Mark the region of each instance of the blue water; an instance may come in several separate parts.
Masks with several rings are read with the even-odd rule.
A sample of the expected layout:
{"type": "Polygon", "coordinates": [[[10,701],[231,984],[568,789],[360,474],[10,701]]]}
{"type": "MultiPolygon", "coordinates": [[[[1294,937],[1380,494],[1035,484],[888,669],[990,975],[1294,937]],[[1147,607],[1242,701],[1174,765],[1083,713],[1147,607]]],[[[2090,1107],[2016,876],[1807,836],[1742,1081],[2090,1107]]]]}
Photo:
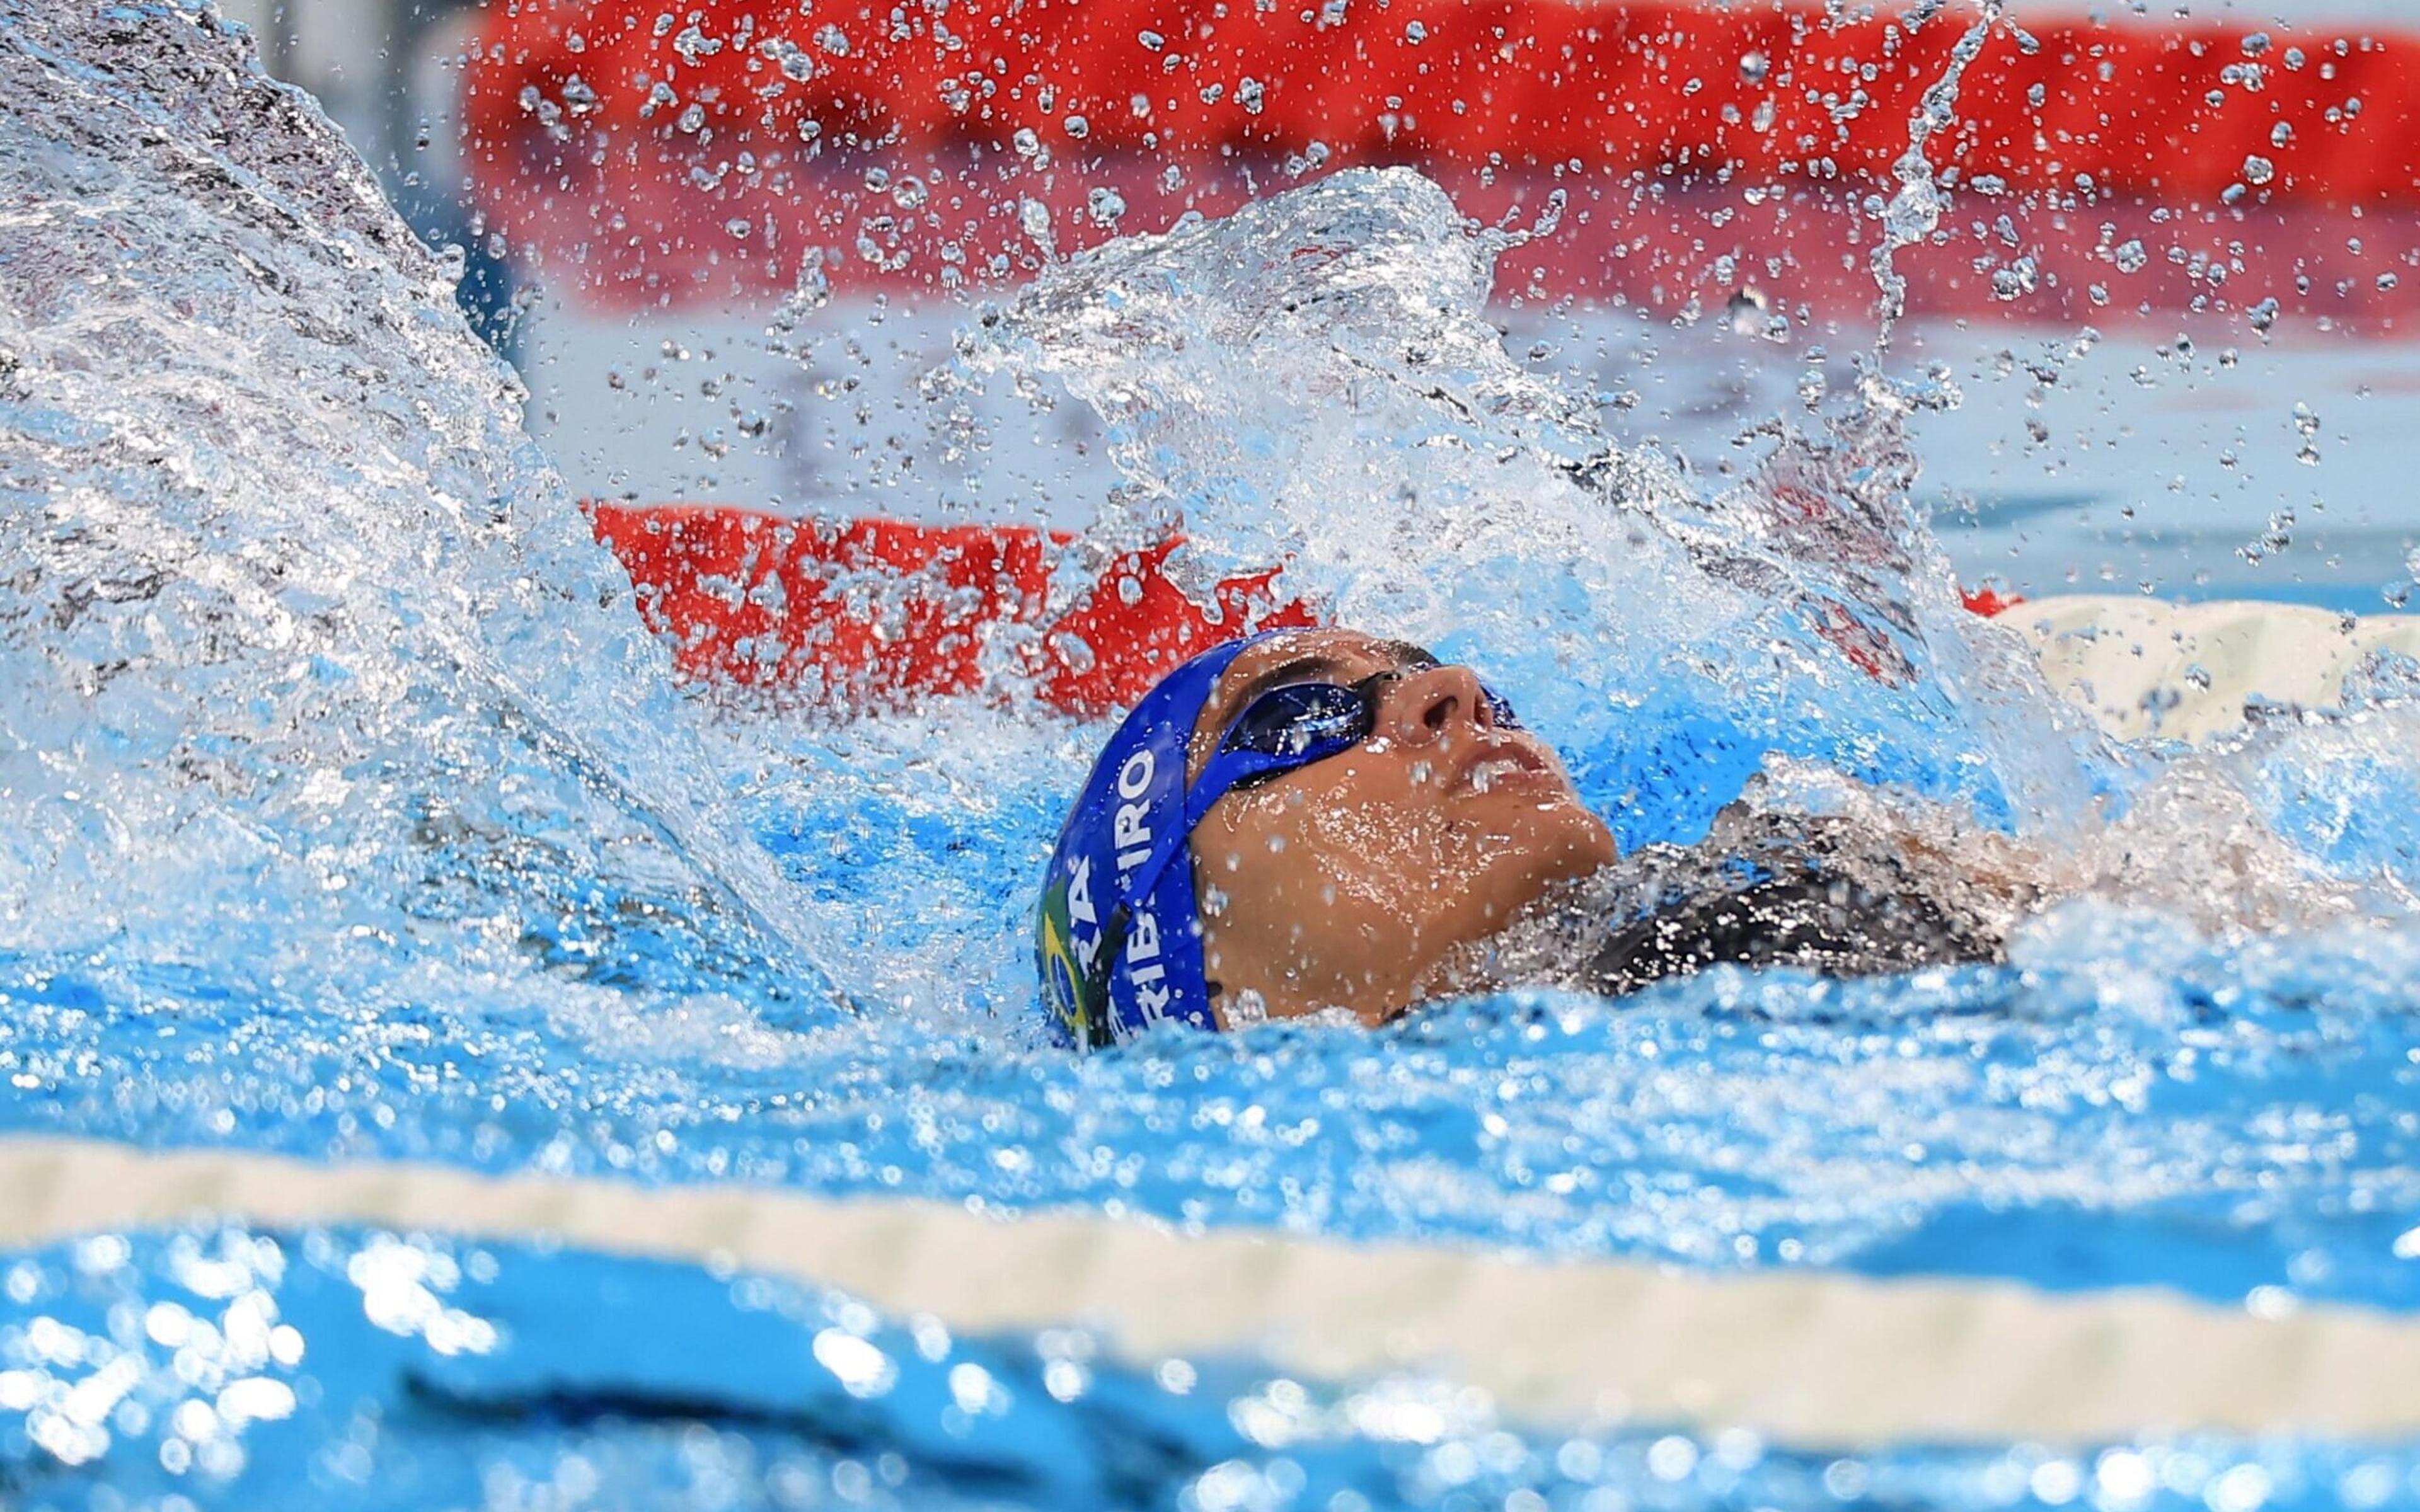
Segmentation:
{"type": "Polygon", "coordinates": [[[96,1465],[124,1504],[163,1504],[200,1489],[216,1505],[316,1507],[1073,1507],[1173,1504],[1202,1509],[1426,1507],[2087,1506],[2132,1509],[2381,1506],[2420,1494],[2420,1452],[2191,1435],[2058,1454],[2042,1448],[1903,1448],[1842,1457],[1792,1454],[1738,1431],[1701,1436],[1653,1424],[1568,1435],[1524,1435],[1473,1393],[1410,1376],[1339,1390],[1219,1359],[1118,1366],[1078,1330],[1013,1340],[954,1338],[936,1324],[886,1321],[848,1298],[787,1284],[595,1256],[321,1229],[292,1235],[238,1228],[104,1238],[21,1258],[1,1274],[0,1405],[44,1404],[0,1432],[0,1489],[29,1512],[97,1504],[96,1465]],[[105,1381],[70,1406],[62,1386],[105,1381]]]}
{"type": "MultiPolygon", "coordinates": [[[[922,1197],[1692,1265],[2011,1278],[2057,1290],[2160,1286],[2224,1305],[2300,1298],[2420,1309],[2420,711],[2384,677],[2369,705],[2275,722],[2200,755],[2112,746],[2052,702],[2014,642],[1958,610],[1902,429],[1949,402],[1920,376],[1875,375],[1726,492],[1606,439],[1588,409],[1508,360],[1484,315],[1488,250],[1416,176],[1339,176],[1296,197],[1060,271],[1005,307],[938,388],[1048,382],[1099,409],[1128,486],[1096,527],[1111,543],[1185,525],[1205,569],[1288,553],[1344,618],[1467,655],[1559,740],[1625,841],[1687,838],[1760,774],[1781,804],[1842,802],[1839,773],[1941,803],[2077,893],[2019,933],[2010,965],[1852,983],[1724,970],[1623,1000],[1523,995],[1436,1007],[1381,1033],[1307,1023],[1218,1039],[1172,1031],[1081,1061],[1044,1046],[1031,1020],[1026,891],[1099,732],[1012,707],[954,706],[853,722],[677,687],[561,479],[520,430],[517,385],[462,326],[444,264],[411,241],[313,106],[261,81],[238,42],[181,8],[0,8],[0,188],[25,218],[0,263],[0,1131],[533,1171],[922,1197]]],[[[27,1506],[618,1505],[1762,1506],[1827,1504],[2371,1505],[2420,1501],[2412,1444],[2147,1442],[2069,1461],[2022,1444],[1815,1461],[1652,1424],[1565,1443],[1442,1382],[1281,1383],[1243,1359],[1122,1372],[1078,1334],[956,1342],[793,1287],[565,1251],[247,1231],[112,1236],[0,1262],[0,1496],[27,1506]]]]}

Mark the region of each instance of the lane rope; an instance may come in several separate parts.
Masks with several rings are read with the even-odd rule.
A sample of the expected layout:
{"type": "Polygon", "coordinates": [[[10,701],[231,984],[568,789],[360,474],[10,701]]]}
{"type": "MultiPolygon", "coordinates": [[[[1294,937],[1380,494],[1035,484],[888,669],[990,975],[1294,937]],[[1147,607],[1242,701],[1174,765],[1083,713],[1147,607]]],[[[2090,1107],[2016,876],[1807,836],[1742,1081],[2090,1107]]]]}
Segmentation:
{"type": "MultiPolygon", "coordinates": [[[[1955,10],[1916,25],[1889,5],[1832,18],[1813,0],[1721,6],[1590,0],[1398,0],[1390,6],[1176,7],[1151,0],[909,8],[892,21],[708,0],[659,28],[655,8],[585,0],[529,0],[494,8],[463,75],[464,163],[489,221],[550,285],[594,313],[641,314],[779,299],[799,283],[898,297],[1009,284],[1118,233],[1164,229],[1187,211],[1214,217],[1337,167],[1408,164],[1437,179],[1474,221],[1545,230],[1498,260],[1498,298],[1542,305],[1565,297],[1667,315],[1755,301],[1799,322],[1867,318],[1873,226],[1840,208],[1894,191],[1913,116],[1972,18],[1955,10]]],[[[1966,72],[1953,119],[1928,147],[1967,241],[1901,256],[1912,313],[2102,324],[2275,302],[2287,321],[2381,335],[2410,322],[2420,288],[2400,259],[2420,209],[2420,165],[2403,147],[2420,128],[2420,30],[2378,20],[2264,25],[2077,12],[2001,25],[1966,72]]]]}
{"type": "Polygon", "coordinates": [[[479,1174],[424,1165],[318,1165],[286,1157],[210,1149],[151,1153],[97,1141],[20,1136],[0,1139],[0,1244],[28,1248],[87,1234],[217,1219],[278,1228],[350,1224],[494,1242],[549,1237],[597,1252],[736,1267],[839,1288],[899,1318],[927,1313],[962,1335],[1005,1334],[1075,1322],[1100,1329],[1105,1347],[1132,1364],[1252,1350],[1277,1368],[1339,1382],[1419,1369],[1486,1390],[1512,1421],[1586,1427],[1626,1422],[1748,1427],[1785,1444],[1852,1449],[1915,1441],[2088,1444],[2190,1429],[2382,1437],[2420,1434],[2420,1319],[2351,1306],[2312,1304],[2269,1319],[2143,1288],[2055,1295],[2009,1283],[1959,1279],[1873,1280],[1820,1273],[1705,1274],[1617,1260],[1545,1261],[1434,1245],[1354,1244],[1232,1229],[1187,1235],[1144,1221],[1048,1212],[1011,1220],[918,1199],[834,1200],[776,1190],[640,1186],[604,1180],[479,1174]]]}

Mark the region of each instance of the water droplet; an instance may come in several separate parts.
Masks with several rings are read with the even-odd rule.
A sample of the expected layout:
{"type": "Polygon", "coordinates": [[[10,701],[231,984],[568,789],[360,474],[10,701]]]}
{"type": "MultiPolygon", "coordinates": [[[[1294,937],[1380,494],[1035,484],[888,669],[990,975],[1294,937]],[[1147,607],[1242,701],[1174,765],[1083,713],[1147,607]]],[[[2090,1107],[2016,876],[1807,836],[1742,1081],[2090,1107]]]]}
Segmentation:
{"type": "Polygon", "coordinates": [[[2273,178],[2275,170],[2273,162],[2269,159],[2257,155],[2247,155],[2242,165],[2242,177],[2247,183],[2257,186],[2266,184],[2273,178]]]}
{"type": "Polygon", "coordinates": [[[1089,134],[1089,122],[1086,116],[1079,115],[1070,115],[1063,119],[1063,126],[1067,135],[1072,138],[1081,140],[1089,134]]]}
{"type": "Polygon", "coordinates": [[[1739,70],[1743,81],[1751,84],[1761,84],[1770,74],[1770,60],[1763,53],[1756,51],[1749,51],[1742,55],[1739,61],[1739,70]]]}
{"type": "Polygon", "coordinates": [[[2119,270],[2130,274],[2138,272],[2149,263],[2148,254],[2140,239],[2132,239],[2116,248],[2113,255],[2113,261],[2119,270]]]}
{"type": "Polygon", "coordinates": [[[774,60],[781,73],[789,81],[802,83],[812,78],[814,70],[812,58],[794,42],[786,39],[772,39],[762,44],[760,51],[774,60]]]}

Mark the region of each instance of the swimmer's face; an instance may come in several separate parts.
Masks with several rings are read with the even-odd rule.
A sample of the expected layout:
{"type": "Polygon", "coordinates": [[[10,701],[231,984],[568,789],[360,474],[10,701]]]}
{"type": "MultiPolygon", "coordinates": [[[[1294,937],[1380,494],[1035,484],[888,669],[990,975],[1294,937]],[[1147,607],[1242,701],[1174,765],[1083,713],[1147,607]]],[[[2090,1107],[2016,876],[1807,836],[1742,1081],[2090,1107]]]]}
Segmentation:
{"type": "Polygon", "coordinates": [[[1387,671],[1373,735],[1347,751],[1222,796],[1191,836],[1207,971],[1222,1020],[1232,1026],[1249,1016],[1248,993],[1274,1018],[1341,1007],[1375,1025],[1436,989],[1449,956],[1495,933],[1551,886],[1608,865],[1617,852],[1606,825],[1584,806],[1555,752],[1529,732],[1500,727],[1470,668],[1439,664],[1418,648],[1345,630],[1313,630],[1280,637],[1245,650],[1228,669],[1198,719],[1189,756],[1195,778],[1233,717],[1262,693],[1291,683],[1350,684],[1387,671]]]}

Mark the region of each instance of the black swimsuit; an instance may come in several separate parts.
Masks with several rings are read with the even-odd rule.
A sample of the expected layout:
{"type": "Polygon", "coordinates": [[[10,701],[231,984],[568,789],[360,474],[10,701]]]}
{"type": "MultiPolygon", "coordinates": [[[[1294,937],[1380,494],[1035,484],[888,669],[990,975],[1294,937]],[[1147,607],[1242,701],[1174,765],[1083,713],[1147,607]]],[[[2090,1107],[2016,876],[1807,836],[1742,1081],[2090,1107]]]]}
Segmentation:
{"type": "Polygon", "coordinates": [[[1923,876],[1917,860],[1859,824],[1833,818],[1777,815],[1735,805],[1719,815],[1707,840],[1691,846],[1649,845],[1576,885],[1494,941],[1483,972],[1499,982],[1566,986],[1615,996],[1719,964],[1800,968],[1836,976],[1870,975],[2001,959],[2005,927],[1964,901],[1948,879],[1923,876]]]}

